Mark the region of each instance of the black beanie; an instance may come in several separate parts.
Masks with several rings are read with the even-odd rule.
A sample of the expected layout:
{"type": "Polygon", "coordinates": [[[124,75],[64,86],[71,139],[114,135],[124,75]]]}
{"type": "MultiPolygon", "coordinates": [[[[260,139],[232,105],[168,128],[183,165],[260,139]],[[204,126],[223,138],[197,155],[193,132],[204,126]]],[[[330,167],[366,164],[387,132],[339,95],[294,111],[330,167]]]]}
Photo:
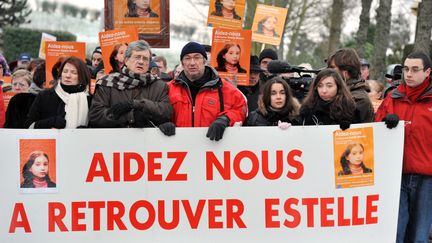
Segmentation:
{"type": "Polygon", "coordinates": [[[200,44],[195,42],[188,42],[183,48],[181,52],[180,59],[181,61],[185,55],[192,53],[198,53],[202,54],[205,59],[207,59],[207,56],[205,48],[200,44]]]}
{"type": "Polygon", "coordinates": [[[278,60],[278,56],[275,50],[273,49],[268,48],[266,49],[265,49],[260,53],[259,58],[259,62],[260,62],[265,58],[269,58],[273,60],[278,60]]]}

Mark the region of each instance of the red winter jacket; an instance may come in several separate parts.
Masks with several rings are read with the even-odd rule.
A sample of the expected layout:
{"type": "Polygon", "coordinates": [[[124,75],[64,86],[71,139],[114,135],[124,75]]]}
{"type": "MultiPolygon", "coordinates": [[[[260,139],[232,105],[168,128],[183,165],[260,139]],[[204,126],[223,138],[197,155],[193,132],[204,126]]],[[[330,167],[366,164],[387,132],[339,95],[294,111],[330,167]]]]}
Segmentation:
{"type": "Polygon", "coordinates": [[[215,71],[213,71],[212,80],[207,81],[201,88],[198,93],[195,100],[195,107],[193,107],[189,88],[186,82],[180,78],[175,79],[169,82],[169,98],[174,110],[173,121],[177,127],[209,127],[213,121],[220,116],[224,115],[229,118],[231,127],[236,122],[244,122],[247,111],[247,105],[244,97],[240,91],[230,83],[220,78],[215,71]],[[223,100],[223,108],[221,105],[221,100],[223,100]]]}
{"type": "Polygon", "coordinates": [[[405,135],[403,163],[403,174],[418,174],[432,176],[432,84],[426,90],[415,102],[411,102],[402,91],[402,84],[384,99],[375,116],[375,121],[379,122],[388,114],[393,113],[398,115],[401,120],[405,120],[405,135]]]}
{"type": "Polygon", "coordinates": [[[0,128],[3,128],[5,120],[5,109],[4,105],[3,94],[1,84],[0,86],[0,128]]]}

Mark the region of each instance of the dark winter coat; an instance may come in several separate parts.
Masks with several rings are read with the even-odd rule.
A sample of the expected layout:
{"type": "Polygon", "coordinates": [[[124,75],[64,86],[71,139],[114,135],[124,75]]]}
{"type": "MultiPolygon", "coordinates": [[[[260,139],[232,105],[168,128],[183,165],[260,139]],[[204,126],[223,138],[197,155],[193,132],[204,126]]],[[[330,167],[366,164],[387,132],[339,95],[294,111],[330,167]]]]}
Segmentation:
{"type": "Polygon", "coordinates": [[[27,116],[32,105],[37,95],[30,93],[20,93],[13,96],[10,101],[6,113],[6,118],[4,128],[13,128],[20,129],[29,128],[26,125],[27,116]]]}

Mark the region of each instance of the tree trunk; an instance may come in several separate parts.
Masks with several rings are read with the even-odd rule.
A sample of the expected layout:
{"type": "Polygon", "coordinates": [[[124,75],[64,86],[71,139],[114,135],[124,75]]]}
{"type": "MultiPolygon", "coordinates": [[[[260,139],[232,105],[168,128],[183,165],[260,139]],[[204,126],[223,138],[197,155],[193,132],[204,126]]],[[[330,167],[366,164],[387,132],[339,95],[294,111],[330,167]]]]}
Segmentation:
{"type": "Polygon", "coordinates": [[[370,23],[370,11],[372,0],[362,0],[362,9],[361,13],[360,18],[359,28],[357,32],[357,51],[358,55],[362,58],[366,57],[364,47],[367,41],[368,27],[370,23]]]}
{"type": "Polygon", "coordinates": [[[392,0],[380,0],[379,6],[377,10],[377,25],[376,32],[374,40],[374,54],[371,65],[370,76],[373,79],[380,80],[384,80],[385,76],[386,64],[386,52],[389,45],[389,37],[391,25],[391,12],[392,0]]]}
{"type": "Polygon", "coordinates": [[[285,24],[283,30],[283,31],[281,34],[281,40],[278,50],[277,48],[278,58],[279,56],[281,60],[282,59],[284,51],[284,46],[285,33],[289,22],[290,16],[292,12],[292,6],[294,2],[294,0],[279,0],[276,4],[276,6],[280,7],[284,7],[288,9],[287,15],[285,20],[285,24]]]}
{"type": "Polygon", "coordinates": [[[303,3],[299,17],[298,21],[295,26],[293,30],[293,34],[289,45],[288,52],[286,60],[290,60],[295,54],[295,48],[296,44],[300,31],[301,26],[302,26],[305,19],[305,15],[307,11],[308,7],[308,0],[304,0],[303,3]]]}
{"type": "Polygon", "coordinates": [[[330,31],[329,42],[329,47],[328,52],[331,53],[337,49],[340,45],[340,41],[341,29],[343,18],[343,12],[344,8],[343,3],[344,5],[343,0],[333,0],[332,8],[331,21],[330,31]]]}
{"type": "Polygon", "coordinates": [[[429,55],[430,51],[431,40],[432,22],[432,0],[424,0],[418,4],[418,12],[416,32],[415,39],[414,47],[414,51],[422,51],[429,55]]]}

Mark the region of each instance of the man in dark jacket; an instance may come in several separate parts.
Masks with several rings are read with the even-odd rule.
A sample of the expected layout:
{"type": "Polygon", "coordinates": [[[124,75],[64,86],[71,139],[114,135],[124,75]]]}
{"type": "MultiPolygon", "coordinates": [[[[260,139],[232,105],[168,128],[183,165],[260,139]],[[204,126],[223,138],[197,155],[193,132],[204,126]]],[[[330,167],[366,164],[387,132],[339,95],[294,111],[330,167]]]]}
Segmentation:
{"type": "Polygon", "coordinates": [[[125,54],[125,66],[121,69],[119,73],[113,73],[98,80],[96,90],[89,113],[89,121],[91,126],[96,127],[153,127],[170,120],[172,115],[172,107],[169,102],[166,83],[153,76],[148,72],[151,59],[151,52],[149,44],[146,41],[140,40],[129,44],[125,54]]]}
{"type": "Polygon", "coordinates": [[[374,110],[367,91],[368,88],[365,82],[361,77],[361,67],[360,60],[355,50],[346,48],[347,49],[340,49],[331,54],[327,60],[327,64],[329,68],[335,69],[341,76],[345,81],[353,97],[356,104],[356,123],[363,123],[372,122],[374,117],[374,110]]]}
{"type": "Polygon", "coordinates": [[[245,95],[247,99],[247,103],[249,112],[256,110],[258,107],[258,99],[260,91],[260,86],[263,84],[260,84],[261,80],[260,79],[260,74],[265,71],[259,67],[259,60],[257,56],[253,55],[250,58],[250,81],[249,86],[238,86],[238,89],[245,95]]]}
{"type": "Polygon", "coordinates": [[[184,69],[176,79],[172,80],[169,84],[169,97],[174,110],[173,123],[168,124],[159,128],[167,135],[173,135],[175,132],[175,126],[184,127],[209,127],[207,135],[210,139],[218,141],[222,138],[225,128],[233,125],[237,122],[244,122],[247,111],[247,107],[245,99],[240,91],[229,82],[220,78],[214,69],[206,65],[207,57],[206,52],[203,46],[195,42],[190,42],[183,47],[180,57],[182,65],[184,69]]]}
{"type": "Polygon", "coordinates": [[[428,242],[428,237],[432,224],[432,125],[432,87],[430,73],[431,75],[431,60],[429,56],[422,52],[414,52],[408,55],[404,63],[403,72],[404,82],[395,89],[386,97],[376,113],[375,121],[384,121],[389,129],[397,126],[399,118],[405,121],[403,125],[405,130],[403,165],[397,233],[396,243],[413,242],[428,242]]]}

